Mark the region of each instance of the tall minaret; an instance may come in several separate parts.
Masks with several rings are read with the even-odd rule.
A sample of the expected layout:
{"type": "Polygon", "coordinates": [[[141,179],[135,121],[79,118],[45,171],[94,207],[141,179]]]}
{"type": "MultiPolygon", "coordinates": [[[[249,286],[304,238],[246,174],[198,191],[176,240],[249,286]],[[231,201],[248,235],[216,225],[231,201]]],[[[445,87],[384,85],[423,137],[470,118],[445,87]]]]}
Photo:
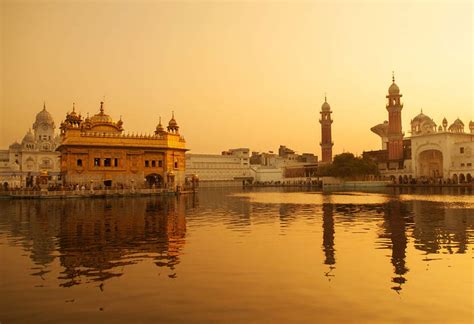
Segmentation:
{"type": "Polygon", "coordinates": [[[331,114],[332,112],[330,106],[327,102],[327,99],[325,95],[325,101],[322,105],[321,110],[321,119],[319,120],[321,125],[321,143],[320,141],[322,156],[322,163],[328,163],[332,162],[332,146],[333,146],[331,130],[331,124],[334,122],[331,118],[331,114]]]}
{"type": "Polygon", "coordinates": [[[388,104],[385,106],[389,113],[388,126],[388,160],[399,160],[403,159],[403,137],[401,119],[401,112],[403,105],[400,101],[401,96],[399,87],[395,83],[395,79],[392,73],[392,83],[388,90],[389,94],[385,97],[388,99],[388,104]]]}

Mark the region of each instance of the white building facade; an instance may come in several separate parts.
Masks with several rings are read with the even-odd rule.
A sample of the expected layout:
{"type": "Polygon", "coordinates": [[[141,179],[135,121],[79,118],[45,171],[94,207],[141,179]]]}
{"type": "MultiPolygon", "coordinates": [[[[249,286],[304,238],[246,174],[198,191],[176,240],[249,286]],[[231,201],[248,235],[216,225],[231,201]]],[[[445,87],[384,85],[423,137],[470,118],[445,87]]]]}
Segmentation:
{"type": "Polygon", "coordinates": [[[193,175],[198,177],[200,186],[233,186],[242,185],[243,181],[251,180],[252,176],[250,169],[249,152],[249,148],[240,148],[236,149],[231,149],[220,154],[186,154],[186,175],[189,176],[193,175]]]}
{"type": "Polygon", "coordinates": [[[449,180],[455,183],[460,183],[471,182],[474,175],[473,161],[474,163],[474,122],[471,121],[469,125],[469,132],[465,133],[464,128],[464,124],[460,119],[456,119],[448,128],[446,118],[442,123],[438,128],[433,120],[421,112],[411,123],[412,132],[411,141],[411,166],[414,178],[427,178],[449,180]]]}
{"type": "Polygon", "coordinates": [[[39,175],[47,175],[51,183],[57,182],[60,175],[60,153],[55,151],[60,141],[59,134],[55,134],[55,125],[52,117],[45,107],[37,114],[33,126],[33,130],[30,129],[23,138],[21,143],[16,142],[10,145],[7,150],[0,150],[0,183],[4,189],[9,188],[31,187],[36,184],[39,175]]]}
{"type": "MultiPolygon", "coordinates": [[[[411,136],[404,140],[409,140],[410,152],[409,156],[403,160],[403,167],[399,168],[391,167],[391,162],[379,161],[379,169],[382,175],[397,181],[406,183],[411,181],[411,179],[419,179],[436,183],[443,182],[456,183],[472,183],[474,174],[474,122],[469,122],[469,131],[465,133],[465,125],[460,119],[456,119],[449,127],[445,117],[439,126],[428,116],[422,112],[411,120],[411,136]]],[[[383,150],[386,146],[384,142],[383,132],[376,132],[382,139],[383,150]]]]}

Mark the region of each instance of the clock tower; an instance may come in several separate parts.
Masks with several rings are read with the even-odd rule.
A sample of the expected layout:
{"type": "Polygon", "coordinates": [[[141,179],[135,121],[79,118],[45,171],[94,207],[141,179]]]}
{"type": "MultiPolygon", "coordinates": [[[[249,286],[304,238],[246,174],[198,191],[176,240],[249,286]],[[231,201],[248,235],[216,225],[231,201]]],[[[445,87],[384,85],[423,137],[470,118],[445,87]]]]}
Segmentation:
{"type": "Polygon", "coordinates": [[[53,119],[50,113],[46,109],[45,103],[43,106],[43,110],[36,115],[36,119],[33,125],[34,135],[35,140],[38,144],[39,149],[46,151],[54,150],[55,146],[55,133],[54,135],[55,125],[53,119]]]}

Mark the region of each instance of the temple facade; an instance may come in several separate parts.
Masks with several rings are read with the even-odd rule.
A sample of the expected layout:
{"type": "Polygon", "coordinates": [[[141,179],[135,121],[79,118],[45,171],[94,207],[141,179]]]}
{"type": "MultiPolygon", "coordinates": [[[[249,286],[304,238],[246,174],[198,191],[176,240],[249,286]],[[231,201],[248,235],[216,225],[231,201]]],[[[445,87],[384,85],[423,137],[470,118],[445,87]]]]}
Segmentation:
{"type": "Polygon", "coordinates": [[[401,121],[401,110],[404,106],[400,102],[400,91],[393,78],[393,82],[389,89],[387,109],[389,113],[389,120],[375,126],[371,128],[372,132],[380,136],[382,144],[381,150],[364,152],[364,156],[377,162],[381,175],[399,183],[409,183],[414,180],[418,181],[436,183],[442,182],[457,183],[469,183],[473,181],[474,171],[474,121],[470,122],[468,126],[469,130],[465,132],[465,125],[459,118],[450,124],[445,117],[438,126],[433,119],[421,112],[410,121],[410,136],[405,137],[402,132],[401,121]]]}
{"type": "Polygon", "coordinates": [[[185,162],[186,142],[179,132],[179,127],[173,115],[166,129],[161,125],[161,118],[153,134],[125,134],[122,119],[115,121],[105,112],[104,103],[101,102],[99,112],[91,117],[84,117],[76,113],[74,107],[71,113],[67,113],[65,119],[61,124],[61,143],[57,149],[61,154],[61,175],[65,185],[93,187],[164,188],[176,189],[185,183],[185,162]]]}
{"type": "Polygon", "coordinates": [[[16,142],[12,143],[7,150],[0,150],[0,183],[4,189],[35,187],[38,184],[40,176],[48,178],[50,185],[60,181],[60,153],[55,151],[60,141],[59,135],[55,131],[56,127],[51,114],[47,111],[45,103],[42,110],[36,116],[35,121],[32,126],[25,135],[20,143],[16,142]]]}

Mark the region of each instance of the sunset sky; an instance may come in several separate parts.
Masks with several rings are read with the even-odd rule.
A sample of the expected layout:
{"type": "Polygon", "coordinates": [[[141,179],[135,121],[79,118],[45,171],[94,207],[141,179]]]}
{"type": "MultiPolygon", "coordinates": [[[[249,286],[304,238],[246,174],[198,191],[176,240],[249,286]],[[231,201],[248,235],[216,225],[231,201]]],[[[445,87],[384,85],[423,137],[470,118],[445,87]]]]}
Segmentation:
{"type": "Polygon", "coordinates": [[[0,3],[1,39],[0,46],[0,148],[6,148],[15,140],[21,141],[45,101],[58,126],[75,101],[78,112],[95,114],[104,95],[106,111],[116,120],[122,115],[126,131],[152,133],[160,115],[167,124],[173,110],[191,153],[218,153],[228,148],[245,147],[258,151],[277,150],[280,143],[300,152],[313,152],[320,156],[320,137],[319,112],[326,91],[333,113],[334,152],[350,151],[355,153],[380,148],[380,139],[370,131],[370,127],[387,119],[385,100],[393,69],[405,103],[402,115],[403,129],[408,136],[409,121],[422,109],[439,124],[444,116],[451,122],[458,117],[467,125],[473,117],[473,6],[471,1],[343,1],[283,2],[261,1],[248,2],[68,1],[7,1],[0,3]]]}

